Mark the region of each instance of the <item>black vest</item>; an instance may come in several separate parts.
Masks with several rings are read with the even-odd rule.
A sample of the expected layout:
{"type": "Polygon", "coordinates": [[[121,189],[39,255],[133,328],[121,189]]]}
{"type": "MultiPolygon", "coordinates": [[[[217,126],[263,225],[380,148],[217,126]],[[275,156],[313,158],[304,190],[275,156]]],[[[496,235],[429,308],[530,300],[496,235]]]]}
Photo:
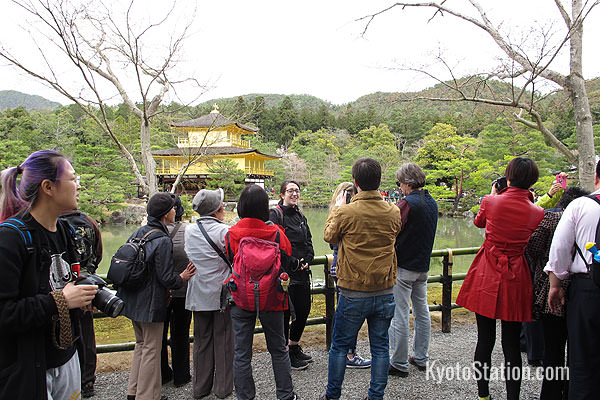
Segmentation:
{"type": "Polygon", "coordinates": [[[437,225],[438,215],[438,207],[436,202],[425,189],[412,191],[405,199],[410,206],[407,220],[401,231],[397,237],[395,245],[398,268],[402,268],[408,270],[418,272],[428,272],[430,264],[430,257],[433,246],[437,225]]]}

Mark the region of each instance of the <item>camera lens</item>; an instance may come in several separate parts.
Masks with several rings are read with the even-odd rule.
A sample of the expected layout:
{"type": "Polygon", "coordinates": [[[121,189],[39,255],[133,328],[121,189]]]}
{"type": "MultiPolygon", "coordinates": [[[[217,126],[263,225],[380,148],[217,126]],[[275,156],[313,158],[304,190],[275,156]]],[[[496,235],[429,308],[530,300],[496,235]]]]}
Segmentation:
{"type": "Polygon", "coordinates": [[[93,305],[99,310],[111,317],[114,318],[121,314],[124,304],[123,300],[118,297],[111,291],[106,288],[107,283],[103,279],[96,275],[89,275],[84,277],[80,277],[76,282],[76,285],[98,285],[98,290],[92,302],[93,305]]]}
{"type": "Polygon", "coordinates": [[[105,288],[103,287],[99,289],[92,303],[95,307],[111,317],[114,318],[120,315],[122,310],[124,306],[124,302],[118,297],[105,288]]]}

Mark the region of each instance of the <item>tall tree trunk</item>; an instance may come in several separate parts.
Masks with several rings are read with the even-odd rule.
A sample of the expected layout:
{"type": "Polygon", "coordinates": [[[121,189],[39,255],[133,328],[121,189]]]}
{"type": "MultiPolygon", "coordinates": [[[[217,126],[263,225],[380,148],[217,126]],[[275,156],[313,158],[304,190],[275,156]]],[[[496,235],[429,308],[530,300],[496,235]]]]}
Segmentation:
{"type": "Polygon", "coordinates": [[[151,154],[150,137],[150,121],[142,117],[140,132],[141,152],[142,161],[145,167],[145,171],[149,193],[148,192],[149,197],[158,192],[156,173],[156,164],[154,159],[151,154]]]}
{"type": "Polygon", "coordinates": [[[580,186],[590,191],[594,191],[595,163],[595,152],[593,136],[592,117],[582,71],[582,43],[583,27],[582,23],[576,23],[582,10],[582,0],[572,0],[572,13],[574,24],[570,41],[570,74],[567,80],[567,88],[571,97],[576,125],[576,129],[579,157],[578,161],[580,186]]]}

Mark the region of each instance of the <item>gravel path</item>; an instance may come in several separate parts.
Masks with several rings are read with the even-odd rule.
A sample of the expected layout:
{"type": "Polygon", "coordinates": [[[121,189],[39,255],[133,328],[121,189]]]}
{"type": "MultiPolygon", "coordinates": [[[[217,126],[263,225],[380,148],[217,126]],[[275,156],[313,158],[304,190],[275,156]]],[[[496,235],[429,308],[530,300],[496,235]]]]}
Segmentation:
{"type": "MultiPolygon", "coordinates": [[[[476,326],[472,324],[453,324],[452,333],[444,334],[437,329],[432,330],[430,353],[430,368],[428,372],[421,372],[411,365],[408,378],[390,376],[384,398],[389,399],[477,399],[476,384],[474,380],[450,379],[456,372],[458,362],[463,376],[468,375],[467,368],[471,366],[476,340],[476,326]],[[438,381],[438,371],[444,371],[444,380],[438,381]]],[[[328,355],[322,346],[312,348],[304,347],[313,357],[314,361],[305,371],[292,371],[295,390],[300,399],[317,399],[327,383],[327,365],[328,355]]],[[[255,352],[253,360],[253,368],[257,391],[256,399],[275,399],[273,375],[269,355],[265,352],[255,352]]],[[[126,372],[102,373],[98,374],[96,385],[96,395],[93,400],[125,399],[128,375],[126,372]]],[[[342,392],[342,399],[361,399],[367,394],[370,376],[370,369],[347,369],[342,392]]],[[[533,375],[530,379],[524,379],[521,388],[521,399],[538,398],[541,382],[533,375]]],[[[171,399],[192,399],[191,383],[177,389],[171,383],[163,386],[163,393],[171,399]]],[[[490,389],[493,396],[498,399],[506,398],[504,382],[500,380],[490,382],[490,389]]],[[[498,327],[498,336],[492,360],[495,367],[503,361],[498,327]]],[[[368,341],[364,339],[358,342],[359,353],[365,356],[369,354],[368,341]]],[[[211,395],[204,399],[212,400],[217,398],[211,395]]],[[[526,354],[522,355],[526,366],[526,354]]],[[[531,374],[535,375],[535,369],[531,369],[531,374]]],[[[231,396],[227,399],[233,400],[236,396],[231,396]]]]}

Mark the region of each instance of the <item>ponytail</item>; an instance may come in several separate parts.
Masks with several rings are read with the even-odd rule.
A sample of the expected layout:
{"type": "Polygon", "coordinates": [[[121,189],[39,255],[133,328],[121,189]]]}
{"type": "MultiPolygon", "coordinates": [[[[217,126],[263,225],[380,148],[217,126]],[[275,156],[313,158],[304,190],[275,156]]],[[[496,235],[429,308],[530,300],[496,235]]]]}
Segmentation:
{"type": "Polygon", "coordinates": [[[17,179],[22,170],[19,165],[18,167],[13,167],[3,170],[0,176],[0,180],[2,187],[2,191],[0,195],[0,222],[2,222],[22,209],[27,207],[27,203],[20,197],[17,185],[17,179]]]}
{"type": "Polygon", "coordinates": [[[2,185],[2,191],[0,197],[0,223],[8,218],[34,205],[38,197],[39,189],[43,180],[49,180],[54,182],[62,173],[66,159],[61,153],[51,150],[43,150],[32,153],[20,166],[5,169],[0,176],[0,181],[2,185]],[[17,177],[22,174],[20,181],[17,185],[17,177]]]}

